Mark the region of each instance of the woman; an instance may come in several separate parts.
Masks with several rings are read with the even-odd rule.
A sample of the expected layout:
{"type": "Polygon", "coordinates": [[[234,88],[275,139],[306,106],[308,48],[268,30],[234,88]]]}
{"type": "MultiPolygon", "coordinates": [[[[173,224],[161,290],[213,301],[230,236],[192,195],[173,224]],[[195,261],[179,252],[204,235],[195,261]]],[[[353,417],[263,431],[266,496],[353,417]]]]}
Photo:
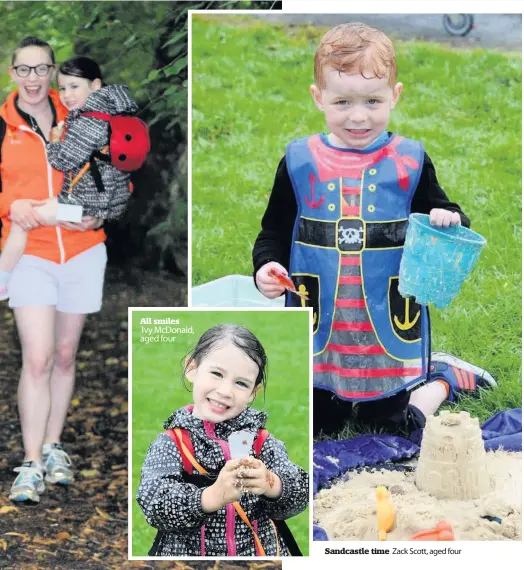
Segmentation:
{"type": "Polygon", "coordinates": [[[105,233],[95,230],[101,227],[103,220],[85,216],[79,224],[63,223],[55,227],[44,227],[35,207],[60,191],[63,175],[48,164],[45,147],[51,129],[66,118],[67,111],[61,104],[57,93],[49,88],[55,72],[54,54],[50,45],[34,37],[27,37],[16,48],[9,71],[17,87],[0,109],[0,132],[5,131],[1,147],[1,172],[0,216],[3,225],[2,240],[7,238],[12,220],[29,231],[25,254],[11,274],[8,287],[10,300],[8,305],[13,309],[22,348],[22,368],[18,391],[18,404],[25,454],[23,464],[14,470],[19,473],[12,486],[10,499],[17,502],[37,502],[45,488],[44,479],[51,483],[70,484],[74,478],[70,459],[59,442],[73,393],[76,354],[86,315],[100,310],[106,260],[105,233]]]}

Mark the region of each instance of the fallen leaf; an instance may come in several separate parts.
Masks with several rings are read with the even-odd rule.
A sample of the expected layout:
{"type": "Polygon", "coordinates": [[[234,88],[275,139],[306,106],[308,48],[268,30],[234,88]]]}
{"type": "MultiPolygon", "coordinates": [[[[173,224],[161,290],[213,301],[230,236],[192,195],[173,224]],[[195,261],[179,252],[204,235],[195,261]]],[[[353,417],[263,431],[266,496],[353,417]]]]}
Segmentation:
{"type": "Polygon", "coordinates": [[[99,508],[97,507],[95,507],[95,509],[100,516],[107,520],[109,520],[111,519],[110,515],[109,515],[105,512],[99,508]]]}
{"type": "Polygon", "coordinates": [[[71,538],[71,535],[67,532],[61,532],[56,535],[56,539],[59,540],[63,540],[71,538]]]}
{"type": "Polygon", "coordinates": [[[33,538],[33,542],[36,544],[45,545],[50,545],[55,543],[55,540],[53,539],[48,539],[37,536],[33,538]]]}
{"type": "Polygon", "coordinates": [[[18,512],[19,510],[17,507],[13,506],[7,506],[7,505],[0,508],[0,514],[6,514],[12,512],[18,512]]]}
{"type": "Polygon", "coordinates": [[[96,531],[88,527],[86,527],[81,531],[81,535],[87,536],[88,535],[95,534],[96,532],[96,531]]]}
{"type": "Polygon", "coordinates": [[[119,363],[119,359],[117,358],[111,357],[106,359],[105,364],[109,366],[113,365],[117,365],[119,363]]]}
{"type": "Polygon", "coordinates": [[[4,539],[0,539],[0,548],[1,546],[4,551],[8,550],[7,549],[7,543],[4,539]]]}
{"type": "Polygon", "coordinates": [[[91,469],[89,470],[84,470],[80,471],[81,475],[85,478],[94,478],[99,476],[100,474],[101,473],[97,470],[95,469],[91,469]]]}
{"type": "Polygon", "coordinates": [[[71,405],[74,407],[78,407],[80,404],[80,400],[77,398],[76,398],[71,401],[71,405]]]}

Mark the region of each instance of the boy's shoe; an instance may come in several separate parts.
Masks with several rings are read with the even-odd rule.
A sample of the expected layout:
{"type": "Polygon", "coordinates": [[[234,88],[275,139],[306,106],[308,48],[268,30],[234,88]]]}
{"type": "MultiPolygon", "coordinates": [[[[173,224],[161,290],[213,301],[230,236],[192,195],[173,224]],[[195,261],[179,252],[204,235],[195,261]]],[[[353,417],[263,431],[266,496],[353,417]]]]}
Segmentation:
{"type": "Polygon", "coordinates": [[[450,388],[448,397],[448,401],[455,401],[459,393],[468,393],[472,395],[478,392],[478,388],[493,388],[497,387],[497,383],[491,374],[485,370],[449,354],[441,352],[436,352],[431,354],[431,375],[434,380],[441,379],[447,382],[450,388]]]}
{"type": "Polygon", "coordinates": [[[15,468],[14,471],[19,473],[12,486],[9,498],[11,501],[23,503],[24,502],[30,502],[37,503],[41,500],[39,495],[43,493],[45,489],[42,466],[33,461],[28,461],[23,463],[20,467],[15,468]]]}
{"type": "Polygon", "coordinates": [[[61,444],[55,443],[51,444],[43,444],[42,453],[44,469],[46,473],[45,478],[47,482],[55,484],[68,485],[74,481],[74,475],[71,468],[72,462],[68,455],[64,450],[61,444]]]}

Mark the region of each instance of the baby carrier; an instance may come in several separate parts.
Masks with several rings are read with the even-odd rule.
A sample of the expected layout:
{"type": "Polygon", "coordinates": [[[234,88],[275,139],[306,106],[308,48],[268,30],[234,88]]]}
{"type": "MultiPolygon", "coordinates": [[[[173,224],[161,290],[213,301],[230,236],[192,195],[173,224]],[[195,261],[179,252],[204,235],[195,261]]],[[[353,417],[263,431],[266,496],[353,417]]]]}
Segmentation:
{"type": "Polygon", "coordinates": [[[110,164],[120,171],[127,173],[137,170],[143,165],[150,150],[150,140],[147,125],[136,116],[118,115],[112,115],[100,112],[83,112],[80,116],[91,117],[108,122],[108,132],[109,144],[102,149],[93,151],[89,161],[71,181],[70,188],[70,193],[74,186],[82,177],[89,170],[95,182],[98,192],[104,192],[105,190],[96,161],[102,161],[110,164]]]}

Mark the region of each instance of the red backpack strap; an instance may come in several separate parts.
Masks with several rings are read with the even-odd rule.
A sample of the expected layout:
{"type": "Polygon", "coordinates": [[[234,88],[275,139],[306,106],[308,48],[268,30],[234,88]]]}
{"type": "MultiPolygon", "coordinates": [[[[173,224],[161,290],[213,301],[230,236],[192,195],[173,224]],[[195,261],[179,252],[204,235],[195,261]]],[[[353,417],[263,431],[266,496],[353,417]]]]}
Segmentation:
{"type": "Polygon", "coordinates": [[[81,116],[85,116],[100,119],[106,121],[110,121],[112,116],[107,113],[99,112],[85,112],[80,115],[81,116]]]}
{"type": "Polygon", "coordinates": [[[262,428],[258,430],[258,434],[257,437],[254,442],[253,447],[255,457],[259,457],[264,444],[270,434],[269,433],[266,429],[262,428]]]}
{"type": "MultiPolygon", "coordinates": [[[[189,474],[193,473],[193,466],[191,462],[184,452],[180,441],[176,434],[175,429],[169,429],[164,432],[172,439],[176,446],[182,458],[184,470],[189,474]]],[[[194,451],[189,433],[186,429],[179,429],[179,431],[182,435],[182,441],[188,450],[194,455],[194,451]]]]}

